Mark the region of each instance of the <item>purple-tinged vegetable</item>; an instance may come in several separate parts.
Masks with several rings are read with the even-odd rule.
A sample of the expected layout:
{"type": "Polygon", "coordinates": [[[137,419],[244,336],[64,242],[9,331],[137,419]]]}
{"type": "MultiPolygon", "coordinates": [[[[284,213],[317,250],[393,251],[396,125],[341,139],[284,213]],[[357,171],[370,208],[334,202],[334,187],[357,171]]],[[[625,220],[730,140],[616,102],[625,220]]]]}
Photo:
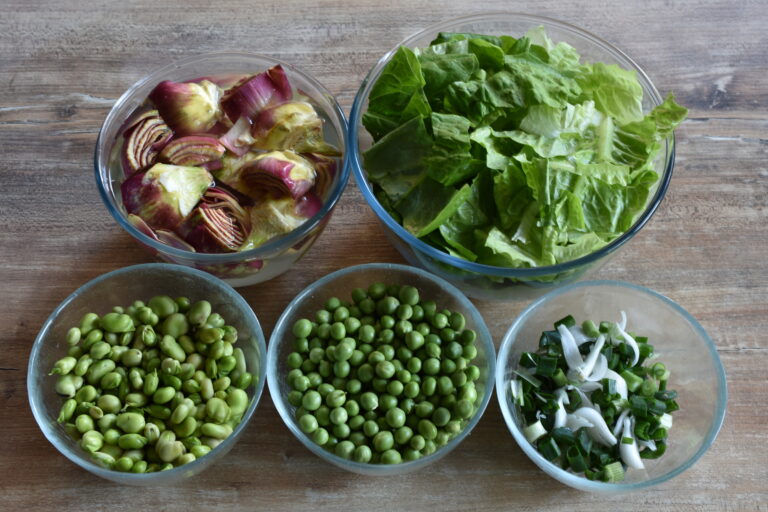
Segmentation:
{"type": "Polygon", "coordinates": [[[175,232],[163,229],[158,229],[156,232],[157,237],[160,242],[175,248],[191,252],[196,252],[195,248],[180,237],[175,232]]]}
{"type": "Polygon", "coordinates": [[[159,115],[158,110],[151,110],[143,113],[124,132],[125,143],[124,141],[122,156],[124,171],[127,177],[154,164],[159,153],[173,136],[173,132],[159,115]]]}
{"type": "Polygon", "coordinates": [[[323,204],[319,197],[314,193],[310,191],[305,195],[299,198],[295,202],[295,208],[297,213],[301,216],[309,219],[319,212],[323,204]]]}
{"type": "Polygon", "coordinates": [[[138,215],[151,228],[156,230],[163,228],[171,230],[176,229],[192,210],[213,182],[213,178],[208,171],[201,167],[179,166],[157,163],[144,173],[137,173],[124,181],[121,187],[123,203],[128,213],[138,215]]]}
{"type": "Polygon", "coordinates": [[[238,170],[240,185],[237,189],[245,188],[253,196],[265,193],[277,197],[288,195],[295,199],[304,195],[311,189],[315,182],[315,171],[311,163],[299,155],[289,151],[276,151],[263,154],[245,164],[238,170]]]}
{"type": "Polygon", "coordinates": [[[307,220],[306,208],[298,208],[293,199],[286,197],[276,199],[268,197],[250,210],[250,218],[252,226],[250,233],[240,250],[246,250],[258,247],[274,237],[286,234],[297,228],[307,220]]]}
{"type": "Polygon", "coordinates": [[[219,138],[220,143],[237,156],[242,156],[248,152],[254,140],[251,134],[251,122],[245,117],[240,117],[237,121],[224,135],[219,138]]]}
{"type": "Polygon", "coordinates": [[[178,236],[175,232],[164,229],[159,229],[155,231],[142,219],[136,215],[130,213],[127,217],[129,222],[141,232],[154,240],[179,249],[194,252],[196,252],[194,247],[193,247],[178,236]]]}
{"type": "Polygon", "coordinates": [[[233,123],[242,117],[253,119],[263,108],[288,101],[292,98],[292,90],[282,66],[277,65],[264,72],[245,78],[226,92],[221,100],[222,109],[233,123]]]}
{"type": "Polygon", "coordinates": [[[205,133],[211,129],[222,116],[219,101],[221,94],[221,89],[215,84],[205,79],[198,83],[180,83],[169,81],[160,82],[149,95],[149,99],[153,102],[163,119],[177,134],[186,135],[205,133]]]}
{"type": "Polygon", "coordinates": [[[312,105],[306,102],[293,101],[268,108],[261,111],[256,118],[253,124],[251,134],[255,140],[253,147],[264,150],[281,150],[288,149],[298,152],[309,152],[338,155],[338,150],[326,143],[323,137],[323,123],[312,105]]]}
{"type": "Polygon", "coordinates": [[[163,161],[176,165],[187,166],[199,166],[217,161],[222,157],[226,150],[217,138],[201,136],[187,136],[175,139],[168,143],[159,154],[159,158],[163,161]]]}
{"type": "Polygon", "coordinates": [[[316,176],[315,180],[314,191],[320,198],[326,197],[330,190],[337,171],[337,160],[324,155],[309,153],[304,153],[301,156],[310,161],[314,167],[316,176]]]}
{"type": "Polygon", "coordinates": [[[229,252],[238,250],[250,232],[251,221],[248,213],[238,202],[234,196],[222,189],[214,187],[207,190],[198,206],[184,224],[185,240],[200,252],[213,253],[229,252]]]}

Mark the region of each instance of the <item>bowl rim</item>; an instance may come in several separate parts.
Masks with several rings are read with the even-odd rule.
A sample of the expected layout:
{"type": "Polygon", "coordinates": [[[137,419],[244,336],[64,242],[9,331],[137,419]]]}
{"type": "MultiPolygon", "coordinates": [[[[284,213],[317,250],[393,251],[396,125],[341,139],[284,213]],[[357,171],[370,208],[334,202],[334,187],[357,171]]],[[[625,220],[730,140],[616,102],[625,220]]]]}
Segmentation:
{"type": "MultiPolygon", "coordinates": [[[[260,373],[248,408],[239,424],[234,428],[232,433],[207,455],[213,454],[219,448],[229,450],[252,419],[262,394],[266,381],[266,346],[262,328],[256,314],[241,295],[226,282],[208,273],[192,268],[176,264],[162,263],[146,263],[121,268],[102,274],[80,286],[60,303],[46,319],[36,337],[29,356],[26,381],[28,402],[38,426],[48,441],[62,454],[77,465],[98,476],[108,479],[118,478],[132,485],[143,485],[157,477],[158,473],[137,473],[123,472],[106,468],[89,459],[85,452],[80,453],[65,443],[60,443],[53,432],[58,425],[54,418],[48,418],[42,407],[34,397],[33,390],[34,386],[33,363],[36,363],[42,350],[43,338],[53,326],[64,308],[81,295],[118,275],[145,270],[155,270],[183,274],[194,279],[202,279],[223,289],[230,297],[238,309],[242,309],[254,328],[254,334],[260,354],[260,373]]],[[[162,472],[165,478],[171,480],[188,472],[196,473],[195,468],[203,463],[208,464],[204,456],[187,464],[162,472]]]]}
{"type": "Polygon", "coordinates": [[[299,441],[317,456],[343,469],[358,473],[379,476],[407,473],[433,463],[456,448],[471,432],[478,424],[485,412],[494,388],[496,368],[496,352],[493,339],[482,315],[470,300],[457,288],[440,277],[419,268],[407,265],[390,263],[368,263],[343,268],[328,274],[312,283],[295,296],[283,311],[277,321],[270,337],[267,359],[267,380],[271,398],[283,422],[299,441]],[[287,343],[290,336],[277,340],[277,333],[281,331],[290,332],[290,328],[287,324],[289,316],[293,314],[296,305],[315,293],[329,282],[334,281],[347,275],[365,270],[400,271],[411,273],[433,282],[458,301],[465,315],[469,312],[480,321],[476,327],[477,337],[476,343],[482,343],[487,353],[488,361],[488,377],[485,383],[486,388],[473,417],[469,421],[463,430],[442,447],[431,454],[413,461],[406,461],[393,465],[362,463],[342,458],[318,445],[306,434],[298,428],[297,422],[290,412],[286,400],[280,395],[278,377],[278,354],[281,341],[287,343]],[[384,468],[392,469],[385,473],[384,468]]]}
{"type": "Polygon", "coordinates": [[[675,159],[675,136],[673,132],[665,141],[666,155],[664,170],[659,179],[656,191],[646,207],[632,226],[607,245],[582,257],[553,265],[527,268],[500,267],[473,262],[453,256],[426,243],[413,235],[391,217],[377,200],[363,169],[358,141],[358,125],[362,117],[362,106],[367,97],[366,91],[370,83],[378,77],[383,67],[400,46],[408,46],[421,37],[446,29],[458,24],[494,20],[524,21],[536,24],[555,27],[586,39],[607,52],[637,73],[639,82],[647,87],[649,98],[656,106],[662,103],[662,97],[643,69],[630,57],[610,43],[586,30],[569,23],[548,17],[507,11],[491,11],[454,18],[431,25],[404,39],[380,58],[366,75],[355,97],[348,122],[350,162],[355,181],[367,203],[374,211],[380,221],[406,243],[442,263],[470,272],[512,278],[536,277],[559,273],[592,263],[614,252],[631,239],[653,216],[665,196],[671,180],[675,159]]]}
{"type": "Polygon", "coordinates": [[[516,318],[505,333],[500,346],[496,370],[496,393],[501,411],[508,429],[521,449],[539,467],[546,466],[558,475],[557,480],[570,486],[600,492],[627,492],[634,491],[668,481],[693,466],[714,442],[723,424],[727,407],[727,399],[728,395],[726,374],[714,343],[706,331],[692,315],[676,302],[662,294],[651,289],[632,283],[616,280],[594,280],[572,283],[561,287],[542,296],[525,308],[516,318]],[[699,450],[681,465],[662,475],[641,482],[629,483],[610,483],[593,481],[560,468],[545,459],[525,438],[513,417],[506,400],[506,361],[514,344],[514,337],[519,329],[538,308],[561,295],[580,288],[596,287],[594,286],[607,286],[639,292],[663,303],[678,313],[692,326],[706,346],[716,371],[718,387],[716,414],[699,450]]]}
{"type": "Polygon", "coordinates": [[[244,260],[267,258],[277,251],[281,251],[294,245],[325,220],[343,194],[348,182],[351,169],[348,133],[348,121],[344,112],[337,100],[317,79],[294,65],[273,57],[252,52],[222,51],[214,51],[189,56],[179,59],[155,69],[134,83],[117,99],[107,115],[99,131],[94,152],[94,170],[98,190],[105,207],[121,227],[139,242],[169,256],[188,260],[193,259],[196,263],[209,264],[240,262],[244,260]],[[256,248],[232,253],[209,253],[193,252],[171,246],[153,239],[139,230],[131,224],[121,210],[103,178],[99,162],[103,151],[105,128],[117,122],[117,115],[119,108],[132,97],[136,90],[150,83],[162,80],[164,75],[173,70],[200,61],[215,60],[221,58],[259,59],[273,65],[280,65],[310,83],[332,105],[332,112],[340,121],[340,133],[345,149],[339,171],[339,178],[330,193],[328,198],[317,213],[289,233],[276,237],[256,248]]]}

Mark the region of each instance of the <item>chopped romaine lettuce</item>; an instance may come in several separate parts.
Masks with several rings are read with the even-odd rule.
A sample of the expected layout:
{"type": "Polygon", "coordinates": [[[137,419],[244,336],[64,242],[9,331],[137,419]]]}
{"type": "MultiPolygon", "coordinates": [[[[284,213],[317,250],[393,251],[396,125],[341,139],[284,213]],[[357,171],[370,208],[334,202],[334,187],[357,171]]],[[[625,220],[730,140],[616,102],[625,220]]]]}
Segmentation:
{"type": "Polygon", "coordinates": [[[565,43],[554,44],[540,27],[521,38],[442,32],[427,48],[397,50],[372,88],[363,122],[375,144],[363,154],[364,166],[378,198],[397,221],[414,235],[452,255],[474,262],[507,267],[539,267],[573,260],[605,246],[629,228],[644,209],[658,177],[653,163],[665,140],[688,113],[671,95],[648,114],[642,112],[643,91],[634,73],[612,64],[582,63],[576,49],[565,43]]]}

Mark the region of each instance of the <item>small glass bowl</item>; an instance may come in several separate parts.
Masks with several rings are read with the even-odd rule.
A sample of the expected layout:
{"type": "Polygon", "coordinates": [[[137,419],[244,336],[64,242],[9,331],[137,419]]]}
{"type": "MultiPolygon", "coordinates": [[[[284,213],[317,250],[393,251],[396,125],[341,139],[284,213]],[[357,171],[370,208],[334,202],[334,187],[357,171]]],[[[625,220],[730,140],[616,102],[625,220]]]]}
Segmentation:
{"type": "Polygon", "coordinates": [[[537,466],[559,482],[584,491],[615,493],[634,491],[665,482],[691,467],[712,445],[723,423],[726,409],[727,393],[725,372],[714,344],[700,324],[679,305],[663,295],[643,287],[619,281],[586,281],[568,285],[544,295],[524,310],[507,331],[500,347],[496,375],[496,393],[507,426],[520,447],[537,466]],[[622,310],[627,313],[629,329],[648,338],[658,356],[670,372],[669,388],[677,391],[680,409],[672,413],[673,425],[669,432],[669,442],[666,452],[657,460],[644,460],[645,470],[629,469],[623,482],[611,483],[593,481],[565,470],[545,459],[525,438],[519,412],[512,400],[509,384],[522,352],[536,350],[541,332],[552,328],[554,322],[570,314],[579,322],[589,319],[598,322],[602,320],[617,321],[622,310]]]}
{"type": "Polygon", "coordinates": [[[489,332],[478,310],[458,289],[441,279],[420,269],[402,265],[382,263],[375,263],[349,267],[332,273],[311,284],[295,297],[281,315],[270,338],[267,359],[267,377],[271,397],[282,419],[292,433],[310,450],[323,459],[343,469],[364,475],[381,476],[407,473],[424,467],[442,458],[460,444],[478,423],[486,408],[492,392],[495,368],[495,349],[489,332]],[[410,285],[418,288],[422,298],[434,300],[439,307],[461,312],[466,317],[466,328],[476,330],[477,358],[472,362],[480,368],[480,377],[477,382],[478,400],[476,409],[465,428],[448,443],[431,454],[417,460],[392,465],[360,463],[337,456],[317,444],[300,429],[294,413],[296,408],[288,402],[287,397],[290,390],[287,380],[288,368],[285,362],[287,357],[293,350],[292,345],[294,339],[292,328],[295,322],[302,318],[313,318],[316,311],[322,309],[327,299],[334,296],[347,301],[353,289],[360,286],[365,289],[374,282],[401,285],[410,285]]]}
{"type": "Polygon", "coordinates": [[[177,483],[194,476],[225,456],[241,436],[254,414],[266,381],[265,341],[258,319],[246,301],[229,285],[205,272],[177,265],[153,263],[132,266],[113,271],[96,278],[77,289],[56,308],[43,325],[32,347],[27,374],[27,384],[30,407],[39,426],[46,438],[68,459],[95,475],[118,483],[143,486],[166,485],[177,483]],[[234,429],[233,433],[208,454],[190,463],[165,471],[142,474],[126,473],[108,469],[97,464],[64,429],[56,420],[63,402],[54,389],[56,377],[47,375],[55,362],[67,354],[66,333],[70,327],[79,325],[82,316],[89,311],[104,315],[113,306],[120,305],[124,306],[138,299],[147,300],[153,296],[164,294],[174,297],[185,296],[194,302],[206,298],[212,305],[212,309],[238,330],[237,346],[243,349],[249,371],[255,375],[254,383],[247,389],[251,401],[241,421],[234,429]]]}
{"type": "Polygon", "coordinates": [[[363,166],[362,153],[372,146],[372,139],[362,123],[362,116],[367,110],[369,94],[384,68],[400,46],[412,47],[425,47],[441,32],[467,32],[480,34],[522,36],[530,29],[543,26],[548,36],[555,42],[566,42],[576,49],[584,61],[616,64],[625,69],[636,71],[638,80],[643,90],[643,110],[647,112],[662,102],[661,96],[649,78],[637,64],[620,50],[595,35],[569,24],[549,18],[517,13],[498,12],[466,16],[435,24],[408,37],[382,57],[364,79],[354,101],[349,122],[349,140],[352,169],[357,183],[365,199],[378,218],[389,240],[409,263],[422,267],[449,281],[471,297],[500,300],[533,299],[556,287],[582,278],[595,272],[621,247],[640,231],[657,209],[667,190],[674,165],[674,137],[670,136],[664,143],[654,163],[659,179],[652,190],[647,206],[630,229],[601,249],[578,259],[550,266],[530,268],[506,268],[474,263],[448,254],[415,237],[391,217],[375,196],[372,185],[363,166]]]}
{"type": "Polygon", "coordinates": [[[231,52],[215,52],[181,59],[154,71],[131,86],[116,102],[103,124],[96,145],[94,161],[96,182],[107,209],[120,226],[160,260],[201,269],[223,279],[233,286],[248,286],[274,278],[287,270],[307,252],[329,221],[335,205],[341,196],[349,178],[346,136],[347,121],[337,101],[316,79],[292,65],[263,55],[231,52]],[[240,252],[220,254],[198,253],[172,247],[152,239],[128,222],[119,187],[125,177],[119,159],[116,155],[116,145],[123,142],[121,134],[129,117],[145,100],[154,87],[162,80],[183,81],[205,76],[233,75],[259,72],[278,64],[282,65],[293,88],[308,97],[324,122],[324,137],[331,144],[339,148],[343,155],[337,162],[337,169],[324,204],[316,214],[290,233],[273,239],[257,248],[240,252]]]}

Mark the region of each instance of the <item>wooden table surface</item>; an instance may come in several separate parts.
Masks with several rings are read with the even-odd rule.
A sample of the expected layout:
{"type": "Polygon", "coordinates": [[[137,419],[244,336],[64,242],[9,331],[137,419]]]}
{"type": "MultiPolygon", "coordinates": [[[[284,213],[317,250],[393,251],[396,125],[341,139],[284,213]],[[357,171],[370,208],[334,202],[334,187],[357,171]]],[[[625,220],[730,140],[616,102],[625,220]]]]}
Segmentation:
{"type": "MultiPolygon", "coordinates": [[[[163,2],[159,1],[1,0],[0,5],[0,185],[6,198],[0,202],[0,347],[0,423],[4,446],[0,452],[0,510],[191,510],[195,509],[336,510],[639,510],[768,510],[768,394],[766,372],[768,365],[768,163],[767,14],[764,0],[606,1],[581,2],[565,0],[463,2],[410,0],[216,1],[163,2]],[[564,19],[604,37],[634,57],[663,93],[674,91],[691,115],[678,131],[677,163],[669,192],[650,224],[601,270],[601,277],[629,281],[660,291],[688,309],[714,338],[728,375],[729,399],[726,421],[713,447],[693,468],[661,486],[626,496],[595,496],[562,486],[537,469],[520,450],[505,427],[495,397],[473,434],[446,458],[418,473],[379,480],[342,472],[311,454],[286,430],[266,392],[255,418],[231,455],[189,483],[174,488],[138,490],[100,480],[66,460],[44,439],[28,408],[25,381],[29,349],[43,321],[60,301],[84,282],[115,268],[148,261],[150,257],[108,216],[93,181],[92,156],[97,133],[113,102],[129,85],[168,60],[207,51],[233,49],[270,54],[310,71],[335,94],[347,114],[361,79],[379,57],[402,38],[434,22],[473,12],[508,9],[564,19]]],[[[241,289],[268,332],[291,297],[317,278],[344,266],[376,261],[403,262],[399,254],[390,246],[352,179],[329,226],[307,256],[291,272],[262,285],[241,289]]],[[[524,302],[497,303],[477,301],[497,344],[524,302]]]]}

